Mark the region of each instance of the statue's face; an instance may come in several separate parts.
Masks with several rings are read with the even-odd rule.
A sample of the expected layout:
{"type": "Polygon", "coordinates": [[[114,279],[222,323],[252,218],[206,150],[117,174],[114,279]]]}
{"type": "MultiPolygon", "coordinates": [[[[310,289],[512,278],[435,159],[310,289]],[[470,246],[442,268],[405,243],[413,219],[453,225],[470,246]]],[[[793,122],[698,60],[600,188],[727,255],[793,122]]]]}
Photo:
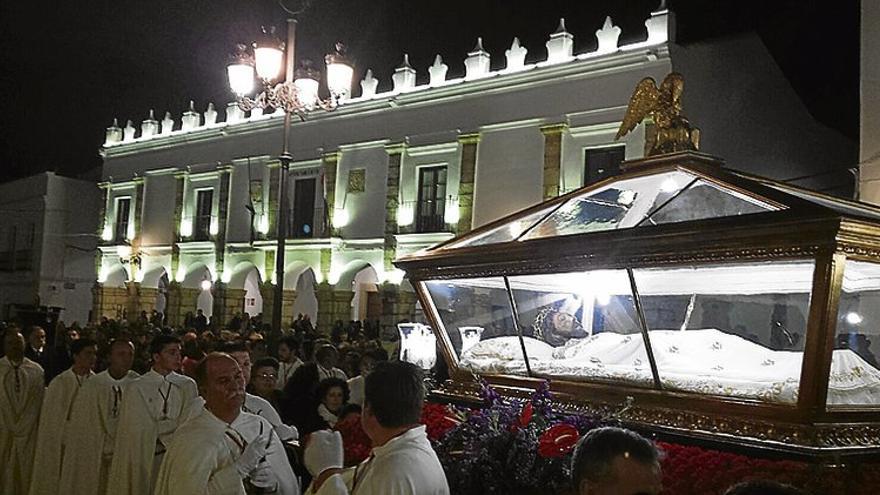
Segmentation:
{"type": "Polygon", "coordinates": [[[565,336],[570,336],[575,326],[575,319],[573,315],[563,312],[554,312],[551,318],[552,327],[555,334],[565,336]]]}

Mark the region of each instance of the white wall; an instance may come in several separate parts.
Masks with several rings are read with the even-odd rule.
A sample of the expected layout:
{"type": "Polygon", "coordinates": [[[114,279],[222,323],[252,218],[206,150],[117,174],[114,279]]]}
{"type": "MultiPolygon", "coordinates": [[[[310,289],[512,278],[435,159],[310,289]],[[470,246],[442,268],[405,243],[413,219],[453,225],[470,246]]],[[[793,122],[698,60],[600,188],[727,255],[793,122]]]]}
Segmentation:
{"type": "Polygon", "coordinates": [[[478,146],[473,213],[473,228],[478,227],[518,210],[537,204],[542,200],[543,188],[543,161],[544,137],[537,127],[530,127],[483,133],[478,146]]]}
{"type": "MultiPolygon", "coordinates": [[[[349,239],[357,239],[382,237],[384,230],[384,218],[388,161],[388,156],[383,144],[361,148],[344,149],[337,170],[334,223],[339,210],[344,208],[348,214],[349,219],[347,224],[341,228],[342,236],[349,239]],[[358,193],[346,193],[351,169],[366,168],[365,191],[358,193]]],[[[322,194],[319,188],[318,195],[322,194]]]]}
{"type": "Polygon", "coordinates": [[[880,205],[880,31],[877,27],[880,22],[880,3],[875,0],[861,1],[861,98],[860,127],[860,157],[861,199],[880,205]]]}
{"type": "MultiPolygon", "coordinates": [[[[144,201],[142,217],[142,246],[170,245],[174,240],[174,214],[176,198],[177,179],[171,173],[166,175],[148,176],[144,183],[144,201]]],[[[134,210],[134,202],[131,209],[134,210]]]]}

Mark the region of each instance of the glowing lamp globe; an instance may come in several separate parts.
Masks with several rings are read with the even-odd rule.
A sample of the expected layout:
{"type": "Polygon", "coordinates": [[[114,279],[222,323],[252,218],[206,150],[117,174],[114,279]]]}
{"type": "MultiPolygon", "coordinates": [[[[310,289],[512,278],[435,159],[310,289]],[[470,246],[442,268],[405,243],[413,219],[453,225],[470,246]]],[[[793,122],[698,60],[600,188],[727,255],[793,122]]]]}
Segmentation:
{"type": "Polygon", "coordinates": [[[231,90],[237,95],[242,96],[252,92],[254,85],[254,66],[244,63],[234,63],[227,66],[227,73],[231,90]]]}
{"type": "Polygon", "coordinates": [[[334,97],[340,100],[346,99],[350,95],[354,71],[352,65],[345,55],[345,47],[341,42],[337,42],[333,53],[327,55],[325,58],[327,74],[327,85],[329,90],[334,97]]]}
{"type": "Polygon", "coordinates": [[[276,79],[280,74],[283,64],[284,51],[275,46],[257,46],[254,50],[256,72],[258,77],[266,81],[270,81],[276,79]]]}
{"type": "Polygon", "coordinates": [[[212,286],[212,282],[206,279],[201,282],[201,288],[203,291],[207,291],[211,290],[212,286]]]}

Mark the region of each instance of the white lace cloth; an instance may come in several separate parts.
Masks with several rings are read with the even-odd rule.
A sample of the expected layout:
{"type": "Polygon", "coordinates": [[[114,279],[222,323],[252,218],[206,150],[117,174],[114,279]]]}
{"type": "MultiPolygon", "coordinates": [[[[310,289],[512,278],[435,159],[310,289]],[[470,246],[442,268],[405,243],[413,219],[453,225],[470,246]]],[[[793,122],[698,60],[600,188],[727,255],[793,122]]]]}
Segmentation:
{"type": "MultiPolygon", "coordinates": [[[[662,384],[667,389],[791,403],[797,402],[803,352],[772,350],[737,336],[714,329],[698,330],[654,330],[649,334],[662,384]]],[[[523,338],[533,373],[540,376],[562,378],[615,380],[650,386],[654,382],[641,334],[600,333],[584,339],[572,339],[564,347],[554,348],[541,341],[527,337],[523,338]]],[[[827,403],[840,405],[865,404],[880,405],[880,372],[852,351],[834,350],[827,403]]],[[[464,367],[480,373],[527,374],[518,337],[509,336],[484,340],[462,354],[461,362],[464,367]]]]}

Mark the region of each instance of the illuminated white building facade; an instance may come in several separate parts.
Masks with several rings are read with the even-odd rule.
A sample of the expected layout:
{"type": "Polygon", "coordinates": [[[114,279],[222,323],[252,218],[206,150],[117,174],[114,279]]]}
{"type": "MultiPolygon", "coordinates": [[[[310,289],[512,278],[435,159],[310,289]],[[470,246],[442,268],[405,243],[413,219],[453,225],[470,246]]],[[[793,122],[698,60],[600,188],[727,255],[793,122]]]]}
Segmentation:
{"type": "Polygon", "coordinates": [[[846,141],[814,122],[758,38],[749,36],[684,47],[674,44],[672,14],[664,10],[649,15],[644,41],[620,46],[620,30],[609,18],[603,26],[594,26],[597,48],[586,53],[573,53],[574,37],[562,24],[543,47],[521,47],[516,39],[502,57],[485,52],[479,42],[463,63],[450,67],[438,58],[423,78],[406,63],[395,71],[392,90],[377,93],[378,81],[368,72],[355,95],[331,113],[318,113],[293,126],[286,261],[284,281],[273,280],[279,169],[277,158],[282,142],[282,115],[243,115],[234,103],[227,106],[223,122],[211,106],[202,115],[190,109],[177,123],[168,115],[162,123],[150,118],[138,126],[110,127],[103,151],[104,202],[94,315],[115,317],[157,308],[174,324],[199,307],[222,324],[238,311],[269,314],[273,283],[284,283],[284,321],[304,312],[325,326],[338,319],[380,319],[387,325],[411,316],[416,305],[411,289],[391,262],[397,255],[429,246],[513,212],[616,172],[620,160],[643,156],[646,132],[642,126],[619,143],[613,139],[633,89],[642,77],[661,79],[673,69],[686,74],[685,114],[704,131],[703,150],[727,158],[730,164],[766,167],[754,172],[779,178],[811,177],[839,158],[846,141]],[[766,122],[766,126],[743,125],[743,119],[766,122]]]}

